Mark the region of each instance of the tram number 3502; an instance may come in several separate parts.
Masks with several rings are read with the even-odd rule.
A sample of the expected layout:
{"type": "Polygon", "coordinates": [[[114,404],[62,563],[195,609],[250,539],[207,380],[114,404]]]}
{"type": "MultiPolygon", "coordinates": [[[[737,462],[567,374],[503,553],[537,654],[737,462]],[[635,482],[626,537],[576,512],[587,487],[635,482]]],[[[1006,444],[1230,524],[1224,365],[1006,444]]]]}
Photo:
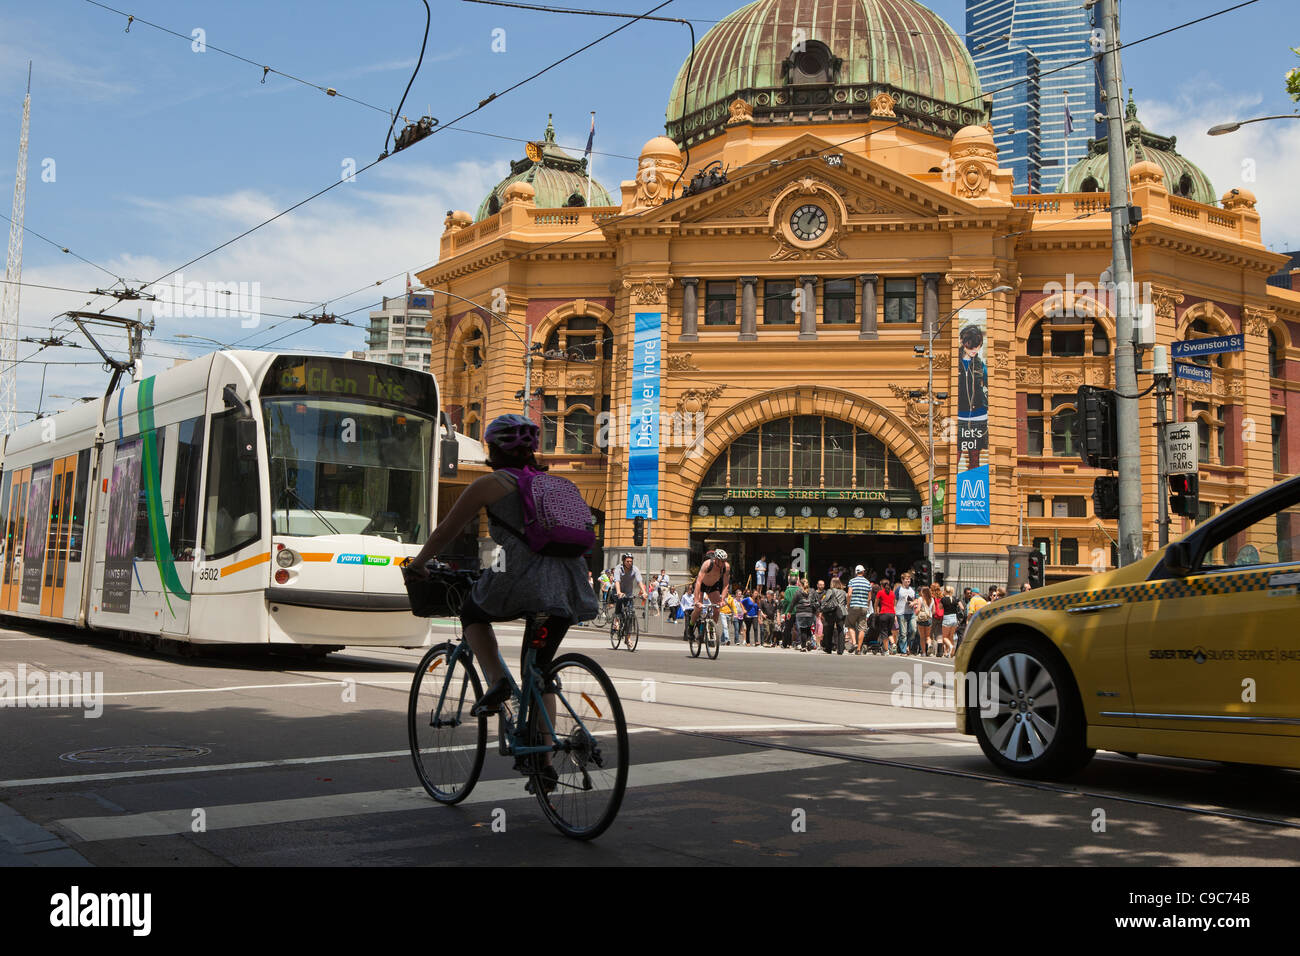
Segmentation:
{"type": "Polygon", "coordinates": [[[220,568],[205,568],[199,570],[199,580],[207,580],[214,581],[219,580],[220,574],[220,568]]]}

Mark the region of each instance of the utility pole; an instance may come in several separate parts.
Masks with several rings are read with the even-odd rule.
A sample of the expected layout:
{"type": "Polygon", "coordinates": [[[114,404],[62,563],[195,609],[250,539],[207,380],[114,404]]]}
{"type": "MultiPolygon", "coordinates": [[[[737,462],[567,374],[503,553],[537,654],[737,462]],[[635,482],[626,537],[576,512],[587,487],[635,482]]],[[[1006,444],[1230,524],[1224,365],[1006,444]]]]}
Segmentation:
{"type": "Polygon", "coordinates": [[[1119,487],[1119,564],[1124,566],[1139,560],[1143,555],[1139,418],[1134,342],[1133,271],[1129,238],[1130,222],[1129,174],[1123,113],[1122,74],[1119,50],[1119,29],[1118,0],[1100,0],[1105,38],[1102,66],[1106,97],[1110,198],[1112,222],[1113,278],[1117,293],[1115,366],[1118,420],[1117,424],[1119,487]]]}
{"type": "Polygon", "coordinates": [[[27,162],[29,135],[31,62],[29,60],[29,73],[20,134],[18,163],[15,181],[6,268],[6,284],[0,294],[0,434],[12,433],[16,425],[17,348],[21,283],[27,162]]]}
{"type": "Polygon", "coordinates": [[[1157,417],[1156,421],[1158,460],[1157,496],[1158,500],[1158,544],[1160,548],[1168,544],[1170,523],[1167,478],[1168,461],[1166,456],[1165,439],[1168,422],[1166,408],[1166,397],[1172,395],[1172,378],[1163,346],[1156,346],[1152,370],[1156,380],[1155,391],[1157,402],[1157,417]]]}

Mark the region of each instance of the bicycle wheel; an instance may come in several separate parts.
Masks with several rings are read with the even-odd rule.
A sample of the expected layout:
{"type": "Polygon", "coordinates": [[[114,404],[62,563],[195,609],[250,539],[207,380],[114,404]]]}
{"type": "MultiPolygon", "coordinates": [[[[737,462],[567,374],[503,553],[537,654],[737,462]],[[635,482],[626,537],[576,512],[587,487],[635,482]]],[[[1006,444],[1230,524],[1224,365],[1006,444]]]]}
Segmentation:
{"type": "Polygon", "coordinates": [[[609,628],[609,638],[612,649],[617,649],[622,639],[622,636],[619,629],[620,625],[620,616],[616,615],[610,623],[609,628]]]}
{"type": "Polygon", "coordinates": [[[639,638],[639,622],[635,615],[629,615],[628,619],[630,625],[625,632],[625,642],[630,652],[634,652],[636,648],[639,638]]]}
{"type": "MultiPolygon", "coordinates": [[[[551,791],[546,793],[546,779],[540,772],[531,775],[532,786],[545,815],[564,835],[578,839],[592,839],[605,831],[616,816],[626,787],[629,763],[627,727],[621,704],[610,678],[594,660],[579,654],[566,654],[554,660],[544,682],[556,691],[555,746],[552,762],[557,778],[551,791]]],[[[546,726],[537,707],[530,718],[530,739],[542,740],[546,726]]]]}
{"type": "Polygon", "coordinates": [[[701,632],[701,623],[689,626],[689,642],[690,652],[692,657],[698,657],[704,644],[704,638],[701,632]]]}
{"type": "Polygon", "coordinates": [[[709,620],[706,625],[705,641],[707,654],[710,659],[717,660],[720,650],[720,646],[715,624],[712,620],[709,620]]]}
{"type": "Polygon", "coordinates": [[[420,662],[412,683],[408,707],[408,732],[412,757],[422,785],[435,800],[450,805],[465,799],[476,784],[483,766],[487,735],[487,715],[471,718],[470,709],[483,692],[477,672],[466,656],[455,653],[455,645],[445,642],[429,650],[420,662]]]}

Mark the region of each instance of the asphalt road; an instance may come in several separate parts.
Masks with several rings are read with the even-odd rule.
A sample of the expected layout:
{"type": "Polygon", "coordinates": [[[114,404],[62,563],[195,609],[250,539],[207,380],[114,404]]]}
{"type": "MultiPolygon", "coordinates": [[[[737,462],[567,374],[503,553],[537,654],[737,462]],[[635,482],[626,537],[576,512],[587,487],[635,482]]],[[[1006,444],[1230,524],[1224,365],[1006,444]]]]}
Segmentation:
{"type": "MultiPolygon", "coordinates": [[[[1236,771],[1193,761],[1100,754],[1080,777],[1063,786],[1030,785],[1000,776],[969,737],[958,736],[940,688],[952,673],[945,662],[724,647],[718,660],[692,659],[680,639],[644,636],[636,652],[613,650],[600,632],[577,629],[563,646],[597,658],[615,679],[630,725],[631,776],[621,812],[609,831],[593,843],[570,842],[553,829],[491,741],[482,780],[466,803],[450,808],[435,804],[418,785],[407,748],[405,704],[418,652],[353,649],[313,662],[264,657],[194,659],[170,657],[81,631],[12,624],[0,632],[0,672],[73,670],[103,675],[102,715],[90,718],[83,707],[12,706],[1,713],[5,744],[0,760],[0,864],[217,866],[518,864],[533,861],[580,864],[1053,865],[1293,865],[1300,860],[1300,774],[1286,771],[1236,771]]],[[[505,627],[503,645],[517,648],[520,628],[505,627]]]]}

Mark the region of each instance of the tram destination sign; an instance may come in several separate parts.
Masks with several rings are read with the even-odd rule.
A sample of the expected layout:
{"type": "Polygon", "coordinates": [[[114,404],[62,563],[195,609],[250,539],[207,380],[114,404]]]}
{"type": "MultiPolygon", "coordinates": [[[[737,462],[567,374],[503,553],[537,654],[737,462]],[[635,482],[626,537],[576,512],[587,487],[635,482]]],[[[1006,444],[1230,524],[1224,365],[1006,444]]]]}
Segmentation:
{"type": "Polygon", "coordinates": [[[1238,333],[1222,336],[1196,339],[1172,343],[1171,356],[1176,359],[1181,358],[1190,358],[1222,353],[1239,352],[1244,351],[1244,334],[1238,333]]]}

